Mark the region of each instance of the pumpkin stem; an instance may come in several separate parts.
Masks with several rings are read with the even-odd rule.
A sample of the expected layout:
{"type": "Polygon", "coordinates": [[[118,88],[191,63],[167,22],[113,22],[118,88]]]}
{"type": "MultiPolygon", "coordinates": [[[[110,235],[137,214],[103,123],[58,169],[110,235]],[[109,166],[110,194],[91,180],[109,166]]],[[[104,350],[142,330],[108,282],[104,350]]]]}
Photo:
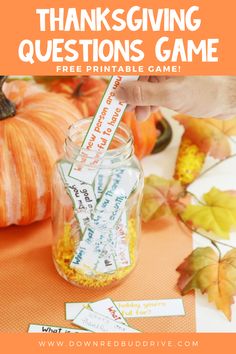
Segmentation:
{"type": "Polygon", "coordinates": [[[4,94],[2,90],[3,83],[4,83],[7,77],[8,76],[0,76],[0,120],[6,119],[6,118],[14,116],[16,113],[15,105],[9,100],[7,98],[4,94]]]}

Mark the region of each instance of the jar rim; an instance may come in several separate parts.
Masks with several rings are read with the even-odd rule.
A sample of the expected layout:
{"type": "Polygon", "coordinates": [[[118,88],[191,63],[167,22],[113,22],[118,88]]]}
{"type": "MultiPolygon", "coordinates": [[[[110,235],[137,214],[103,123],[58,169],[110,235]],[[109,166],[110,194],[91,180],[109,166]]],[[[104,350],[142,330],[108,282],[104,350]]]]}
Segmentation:
{"type": "MultiPolygon", "coordinates": [[[[115,147],[109,150],[109,148],[101,158],[102,160],[106,160],[121,157],[126,157],[126,159],[132,155],[134,150],[133,145],[133,135],[131,130],[128,125],[123,122],[120,122],[112,140],[121,137],[120,131],[123,133],[122,137],[124,140],[122,145],[115,147]]],[[[83,118],[74,123],[69,127],[67,136],[65,140],[65,151],[71,150],[75,156],[79,156],[82,149],[78,144],[78,142],[73,141],[73,136],[80,130],[83,125],[88,126],[87,129],[89,128],[91,123],[92,123],[93,117],[89,117],[87,118],[83,118]]],[[[94,150],[89,150],[83,149],[84,152],[88,153],[89,159],[92,159],[93,154],[98,152],[94,150]]],[[[84,135],[85,136],[87,131],[83,131],[84,135]]],[[[82,145],[83,138],[81,142],[82,145]]]]}

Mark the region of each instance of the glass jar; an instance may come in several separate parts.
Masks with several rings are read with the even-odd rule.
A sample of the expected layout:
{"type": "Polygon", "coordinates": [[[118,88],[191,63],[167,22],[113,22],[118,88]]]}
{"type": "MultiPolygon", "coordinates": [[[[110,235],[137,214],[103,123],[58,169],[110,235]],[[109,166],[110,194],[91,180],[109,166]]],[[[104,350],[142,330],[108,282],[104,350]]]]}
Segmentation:
{"type": "MultiPolygon", "coordinates": [[[[143,174],[141,166],[134,153],[132,134],[127,126],[122,123],[118,127],[108,150],[99,162],[99,166],[93,168],[91,152],[87,152],[87,158],[85,162],[80,156],[82,151],[81,146],[87,131],[91,123],[91,118],[79,121],[70,127],[64,146],[65,155],[57,161],[53,172],[52,195],[53,256],[54,263],[59,274],[70,283],[81,287],[96,288],[115,285],[128,276],[135,266],[138,254],[138,245],[141,229],[140,211],[143,185],[143,174]],[[63,177],[61,167],[66,166],[69,171],[73,163],[79,170],[95,171],[96,176],[91,186],[83,182],[79,194],[90,190],[90,202],[92,192],[94,198],[92,207],[85,209],[73,201],[68,186],[63,177]]],[[[79,181],[75,180],[75,184],[79,181]]]]}

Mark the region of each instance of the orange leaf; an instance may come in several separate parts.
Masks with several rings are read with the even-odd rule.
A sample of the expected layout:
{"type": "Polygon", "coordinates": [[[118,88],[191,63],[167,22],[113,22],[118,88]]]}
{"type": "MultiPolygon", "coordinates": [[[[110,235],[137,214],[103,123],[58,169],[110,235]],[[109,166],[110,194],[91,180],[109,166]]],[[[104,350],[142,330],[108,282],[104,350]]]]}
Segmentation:
{"type": "Polygon", "coordinates": [[[221,260],[212,248],[207,247],[205,248],[198,248],[193,251],[176,270],[181,274],[178,281],[178,286],[182,294],[184,295],[194,289],[200,289],[203,294],[207,293],[209,302],[215,303],[217,309],[221,310],[230,321],[231,319],[231,306],[234,302],[233,296],[236,295],[236,248],[229,251],[221,260]]]}
{"type": "Polygon", "coordinates": [[[182,211],[185,206],[180,202],[180,198],[185,195],[185,190],[183,186],[178,181],[172,180],[167,180],[163,178],[154,175],[150,175],[149,177],[145,178],[145,182],[143,199],[142,204],[142,218],[144,222],[154,219],[156,219],[161,216],[172,214],[182,211]]]}
{"type": "Polygon", "coordinates": [[[236,118],[231,119],[227,120],[222,120],[210,118],[194,118],[190,116],[184,115],[176,115],[174,118],[178,121],[184,126],[185,130],[185,136],[188,138],[201,149],[201,151],[215,158],[219,159],[223,159],[231,155],[231,150],[229,141],[228,137],[232,136],[236,136],[236,118]]]}

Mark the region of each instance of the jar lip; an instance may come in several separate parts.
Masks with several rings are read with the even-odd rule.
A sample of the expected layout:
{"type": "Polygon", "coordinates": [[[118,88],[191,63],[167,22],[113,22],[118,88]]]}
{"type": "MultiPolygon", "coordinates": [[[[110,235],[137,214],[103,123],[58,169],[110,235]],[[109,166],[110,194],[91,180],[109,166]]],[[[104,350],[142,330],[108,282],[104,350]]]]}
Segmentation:
{"type": "MultiPolygon", "coordinates": [[[[133,151],[133,135],[131,130],[128,125],[123,122],[120,122],[118,128],[119,129],[120,129],[125,133],[127,137],[123,136],[125,140],[123,144],[110,150],[108,149],[104,155],[102,157],[103,161],[105,159],[115,158],[130,150],[132,153],[133,151]]],[[[69,127],[67,136],[65,141],[65,145],[68,146],[69,144],[70,149],[71,149],[78,154],[82,149],[73,139],[73,135],[75,134],[76,130],[80,128],[80,127],[89,123],[88,128],[92,122],[93,117],[89,117],[87,118],[83,118],[74,123],[69,127]]],[[[90,150],[89,153],[92,156],[94,152],[97,152],[94,150],[90,150]]],[[[119,135],[116,130],[113,139],[119,135]]],[[[82,150],[86,151],[85,149],[82,150]]]]}

